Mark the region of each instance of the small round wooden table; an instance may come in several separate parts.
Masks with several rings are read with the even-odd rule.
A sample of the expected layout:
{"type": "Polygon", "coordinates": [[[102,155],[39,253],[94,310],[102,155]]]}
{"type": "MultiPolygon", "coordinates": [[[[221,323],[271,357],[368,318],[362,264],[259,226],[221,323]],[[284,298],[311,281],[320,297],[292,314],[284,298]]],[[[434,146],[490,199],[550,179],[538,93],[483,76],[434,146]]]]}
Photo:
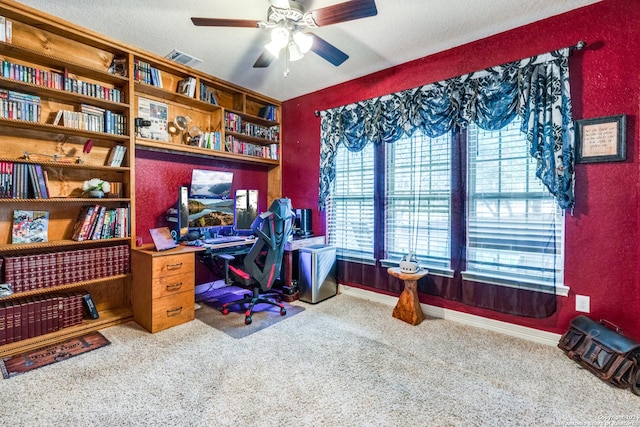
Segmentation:
{"type": "Polygon", "coordinates": [[[393,311],[393,317],[400,319],[412,325],[417,325],[424,320],[424,315],[417,294],[417,281],[429,273],[427,269],[421,269],[414,273],[410,273],[402,272],[399,267],[388,268],[388,274],[399,279],[404,281],[404,289],[400,295],[398,302],[393,311]]]}

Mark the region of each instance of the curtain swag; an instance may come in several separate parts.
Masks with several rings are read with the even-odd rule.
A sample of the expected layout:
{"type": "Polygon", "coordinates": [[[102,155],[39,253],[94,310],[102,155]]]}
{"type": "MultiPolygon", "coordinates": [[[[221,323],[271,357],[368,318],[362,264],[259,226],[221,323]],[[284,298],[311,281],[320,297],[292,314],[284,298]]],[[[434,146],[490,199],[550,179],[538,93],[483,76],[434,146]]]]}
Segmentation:
{"type": "Polygon", "coordinates": [[[361,151],[367,143],[393,143],[405,135],[410,136],[419,131],[432,138],[448,132],[455,126],[466,127],[468,123],[474,123],[486,130],[497,130],[509,123],[517,114],[523,118],[522,132],[526,134],[531,154],[538,162],[536,175],[556,198],[563,209],[571,209],[574,203],[574,133],[569,82],[568,58],[570,47],[494,67],[480,71],[415,88],[327,110],[321,112],[321,140],[319,202],[320,209],[324,209],[335,175],[335,157],[338,144],[343,143],[349,151],[361,151]]]}

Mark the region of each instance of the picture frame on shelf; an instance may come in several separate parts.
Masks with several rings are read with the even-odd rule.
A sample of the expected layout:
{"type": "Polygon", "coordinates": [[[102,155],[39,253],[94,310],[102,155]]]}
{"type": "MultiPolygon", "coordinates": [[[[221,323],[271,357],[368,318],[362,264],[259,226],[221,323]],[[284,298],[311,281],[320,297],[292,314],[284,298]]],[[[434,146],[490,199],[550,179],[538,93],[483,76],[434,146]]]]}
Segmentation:
{"type": "Polygon", "coordinates": [[[603,162],[622,161],[626,160],[626,114],[598,118],[578,120],[575,121],[575,163],[590,163],[603,162]]]}

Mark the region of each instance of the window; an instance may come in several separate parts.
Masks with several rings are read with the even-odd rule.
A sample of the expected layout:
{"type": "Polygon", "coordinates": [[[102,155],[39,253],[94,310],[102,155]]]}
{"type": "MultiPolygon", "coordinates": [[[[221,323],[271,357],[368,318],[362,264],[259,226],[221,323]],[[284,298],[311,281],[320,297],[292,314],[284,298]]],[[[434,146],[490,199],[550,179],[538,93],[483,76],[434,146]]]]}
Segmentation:
{"type": "Polygon", "coordinates": [[[451,134],[446,134],[438,138],[429,138],[419,133],[386,145],[386,204],[384,208],[385,216],[385,247],[386,257],[398,259],[407,254],[409,250],[413,251],[422,264],[446,269],[450,268],[450,242],[451,158],[451,134]]]}
{"type": "Polygon", "coordinates": [[[419,260],[434,274],[450,275],[452,265],[459,266],[465,279],[481,282],[538,289],[562,285],[563,275],[564,219],[555,199],[536,176],[536,160],[530,156],[525,135],[520,132],[521,119],[517,118],[499,131],[485,131],[472,124],[465,130],[449,133],[437,138],[430,138],[418,133],[384,145],[382,150],[369,143],[362,152],[352,153],[340,145],[337,151],[335,188],[331,192],[327,210],[329,243],[337,247],[340,259],[359,258],[369,261],[378,259],[397,262],[410,250],[414,250],[419,260]],[[466,159],[452,160],[454,134],[465,144],[466,159]],[[451,250],[453,242],[466,243],[466,265],[452,259],[463,255],[451,250]],[[465,186],[452,188],[453,176],[465,176],[464,169],[467,177],[465,186]],[[466,212],[466,218],[458,220],[451,212],[466,212]],[[380,189],[375,198],[373,189],[380,189]],[[376,167],[381,161],[384,167],[376,167]]]}
{"type": "Polygon", "coordinates": [[[553,197],[535,175],[537,161],[529,155],[525,135],[519,131],[521,122],[518,117],[499,131],[485,131],[471,124],[467,132],[468,143],[467,270],[464,277],[503,284],[532,283],[550,285],[561,284],[563,279],[563,250],[564,222],[561,210],[553,197]]]}
{"type": "Polygon", "coordinates": [[[343,259],[353,259],[365,262],[375,262],[373,233],[374,229],[374,144],[368,144],[361,152],[350,152],[341,143],[337,150],[336,161],[336,177],[327,208],[327,219],[328,243],[336,247],[338,256],[343,259]]]}

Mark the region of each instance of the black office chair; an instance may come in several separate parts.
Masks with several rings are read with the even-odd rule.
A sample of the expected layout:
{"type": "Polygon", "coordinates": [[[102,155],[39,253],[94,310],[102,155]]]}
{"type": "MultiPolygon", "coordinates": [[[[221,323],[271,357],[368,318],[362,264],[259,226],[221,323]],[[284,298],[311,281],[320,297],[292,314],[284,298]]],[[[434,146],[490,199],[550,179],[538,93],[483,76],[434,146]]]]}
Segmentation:
{"type": "Polygon", "coordinates": [[[251,325],[254,306],[259,303],[265,303],[280,307],[280,315],[285,316],[286,310],[278,293],[269,292],[280,273],[284,249],[287,242],[292,233],[294,216],[289,198],[275,199],[268,211],[260,215],[252,225],[252,230],[257,239],[247,255],[245,256],[242,269],[226,263],[232,280],[252,290],[252,294],[246,294],[242,299],[225,303],[222,307],[222,313],[226,315],[229,311],[228,307],[237,304],[246,305],[245,318],[245,325],[251,325]]]}

